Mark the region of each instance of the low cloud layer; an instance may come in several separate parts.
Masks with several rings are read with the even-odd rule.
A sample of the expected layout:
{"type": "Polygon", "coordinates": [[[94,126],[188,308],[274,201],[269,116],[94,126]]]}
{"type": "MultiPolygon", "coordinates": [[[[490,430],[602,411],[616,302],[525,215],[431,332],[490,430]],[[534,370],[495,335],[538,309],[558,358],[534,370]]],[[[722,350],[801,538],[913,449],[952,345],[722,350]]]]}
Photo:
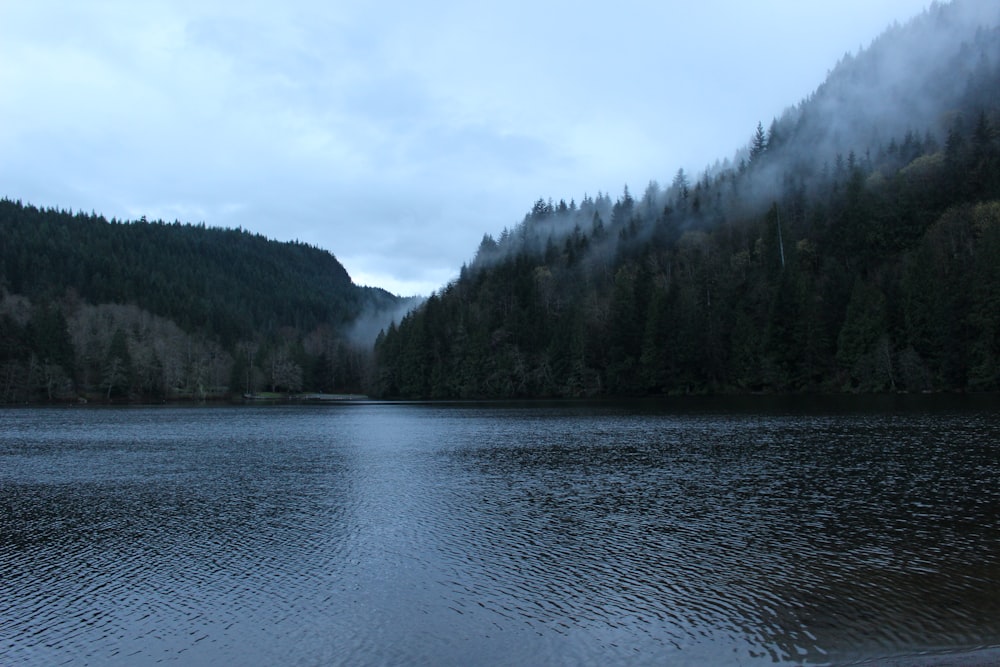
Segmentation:
{"type": "Polygon", "coordinates": [[[695,171],[744,144],[758,119],[766,123],[813,90],[841,55],[868,43],[894,20],[903,21],[924,9],[923,0],[853,0],[819,7],[791,0],[757,3],[717,0],[683,6],[630,2],[590,8],[577,4],[509,2],[485,9],[466,3],[176,2],[61,2],[43,0],[0,7],[0,194],[40,205],[99,212],[120,218],[160,218],[248,229],[279,240],[297,239],[331,250],[356,280],[402,294],[428,293],[454,276],[484,235],[517,223],[537,197],[569,198],[669,179],[679,166],[695,171]]]}

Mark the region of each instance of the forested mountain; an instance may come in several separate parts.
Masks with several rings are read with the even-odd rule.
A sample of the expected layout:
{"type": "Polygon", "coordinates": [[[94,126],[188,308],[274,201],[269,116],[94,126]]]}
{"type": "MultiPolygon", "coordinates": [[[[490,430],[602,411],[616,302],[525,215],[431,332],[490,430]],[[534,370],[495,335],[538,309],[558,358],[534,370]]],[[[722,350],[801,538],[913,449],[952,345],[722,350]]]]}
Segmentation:
{"type": "Polygon", "coordinates": [[[375,394],[398,397],[512,397],[770,391],[1000,390],[1000,6],[969,0],[935,5],[907,24],[893,26],[864,51],[843,57],[814,94],[767,125],[759,122],[746,147],[694,177],[679,169],[665,188],[654,181],[637,197],[626,188],[614,201],[604,193],[570,202],[539,199],[521,223],[496,239],[485,236],[473,261],[448,285],[378,338],[375,394]]]}
{"type": "Polygon", "coordinates": [[[120,222],[99,216],[35,207],[3,198],[0,209],[0,402],[68,399],[96,393],[107,399],[195,397],[259,390],[361,391],[367,352],[348,340],[352,324],[365,314],[398,308],[399,299],[382,290],[355,286],[341,264],[330,253],[301,243],[279,243],[244,231],[148,221],[120,222]]]}

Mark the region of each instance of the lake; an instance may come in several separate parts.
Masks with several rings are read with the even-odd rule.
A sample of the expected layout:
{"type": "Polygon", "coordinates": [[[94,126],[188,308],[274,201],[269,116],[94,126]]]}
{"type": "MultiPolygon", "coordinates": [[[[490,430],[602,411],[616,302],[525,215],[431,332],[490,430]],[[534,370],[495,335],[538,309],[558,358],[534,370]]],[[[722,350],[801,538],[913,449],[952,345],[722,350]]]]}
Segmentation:
{"type": "Polygon", "coordinates": [[[321,406],[0,409],[0,664],[9,665],[275,665],[384,664],[469,665],[661,665],[846,664],[924,656],[952,658],[1000,646],[1000,404],[996,397],[871,397],[860,399],[713,399],[623,403],[427,404],[353,403],[321,406]]]}

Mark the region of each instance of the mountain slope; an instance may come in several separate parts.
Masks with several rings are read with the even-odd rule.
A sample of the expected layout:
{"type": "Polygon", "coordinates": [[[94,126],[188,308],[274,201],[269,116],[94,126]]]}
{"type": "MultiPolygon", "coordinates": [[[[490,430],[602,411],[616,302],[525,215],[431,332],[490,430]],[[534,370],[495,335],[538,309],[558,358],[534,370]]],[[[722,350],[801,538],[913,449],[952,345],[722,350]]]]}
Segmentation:
{"type": "Polygon", "coordinates": [[[998,388],[1000,274],[1000,149],[1000,9],[967,0],[933,7],[906,25],[893,27],[859,55],[845,57],[812,96],[756,132],[733,160],[719,163],[693,179],[679,169],[668,188],[652,182],[638,199],[626,189],[615,202],[605,195],[569,203],[537,202],[521,224],[496,239],[485,237],[474,260],[455,281],[378,339],[378,394],[409,397],[475,397],[601,395],[720,391],[864,391],[998,388]]]}
{"type": "Polygon", "coordinates": [[[227,344],[273,326],[291,326],[308,330],[323,322],[341,325],[355,317],[369,301],[391,300],[388,294],[356,287],[341,264],[328,252],[299,243],[278,243],[244,231],[145,221],[126,223],[109,222],[102,217],[39,209],[0,199],[0,223],[5,235],[0,251],[0,275],[8,292],[34,297],[58,297],[71,287],[83,300],[94,303],[132,303],[158,315],[171,318],[187,330],[207,329],[227,344]]]}
{"type": "Polygon", "coordinates": [[[360,390],[360,360],[333,358],[347,355],[349,327],[364,314],[398,307],[399,299],[382,290],[355,286],[341,264],[328,252],[299,243],[279,243],[243,231],[145,221],[122,223],[97,216],[40,208],[0,199],[0,284],[4,296],[0,309],[6,343],[0,354],[4,382],[0,387],[0,400],[66,397],[99,390],[109,398],[192,394],[263,387],[291,389],[360,390]],[[114,358],[124,370],[113,373],[114,358]]]}

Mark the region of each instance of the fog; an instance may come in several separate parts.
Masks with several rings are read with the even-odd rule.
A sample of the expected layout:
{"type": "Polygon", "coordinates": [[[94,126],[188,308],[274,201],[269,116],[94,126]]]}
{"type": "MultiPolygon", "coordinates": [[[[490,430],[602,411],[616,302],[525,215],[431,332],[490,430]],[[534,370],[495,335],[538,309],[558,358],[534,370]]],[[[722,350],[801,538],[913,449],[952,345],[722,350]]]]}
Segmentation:
{"type": "Polygon", "coordinates": [[[619,194],[625,182],[640,190],[650,177],[667,184],[680,165],[694,175],[708,162],[731,153],[754,126],[809,92],[843,52],[869,41],[894,19],[904,19],[923,9],[928,0],[842,0],[835,2],[712,0],[656,3],[640,0],[582,6],[565,2],[465,3],[435,0],[420,3],[299,0],[276,2],[213,0],[162,2],[36,0],[0,3],[0,132],[2,196],[59,209],[91,211],[118,220],[162,219],[249,230],[280,241],[296,240],[332,251],[358,284],[377,286],[398,294],[427,294],[454,276],[485,231],[496,236],[539,197],[569,200],[599,190],[619,194]]]}
{"type": "MultiPolygon", "coordinates": [[[[646,241],[654,232],[677,236],[689,230],[708,228],[727,220],[759,217],[798,190],[806,192],[843,178],[851,164],[869,160],[910,138],[943,147],[955,123],[971,125],[974,119],[962,117],[962,111],[989,101],[976,100],[968,81],[987,76],[1000,60],[1000,5],[972,0],[956,0],[950,3],[935,3],[908,23],[892,25],[867,47],[844,55],[814,92],[773,119],[760,119],[761,138],[752,126],[747,127],[747,142],[695,175],[679,166],[668,186],[651,180],[638,198],[627,184],[613,202],[608,194],[567,201],[538,200],[521,223],[496,238],[486,235],[468,269],[476,270],[524,249],[540,254],[583,234],[584,249],[594,260],[616,251],[623,240],[646,241]],[[595,233],[594,223],[602,224],[604,235],[595,233]]],[[[977,88],[1000,91],[998,83],[977,88]]]]}
{"type": "Polygon", "coordinates": [[[425,301],[425,297],[412,297],[402,299],[394,305],[377,307],[373,305],[360,314],[347,328],[345,336],[349,343],[363,349],[370,349],[374,343],[380,332],[388,329],[391,324],[400,322],[403,317],[413,309],[418,307],[425,301]]]}

